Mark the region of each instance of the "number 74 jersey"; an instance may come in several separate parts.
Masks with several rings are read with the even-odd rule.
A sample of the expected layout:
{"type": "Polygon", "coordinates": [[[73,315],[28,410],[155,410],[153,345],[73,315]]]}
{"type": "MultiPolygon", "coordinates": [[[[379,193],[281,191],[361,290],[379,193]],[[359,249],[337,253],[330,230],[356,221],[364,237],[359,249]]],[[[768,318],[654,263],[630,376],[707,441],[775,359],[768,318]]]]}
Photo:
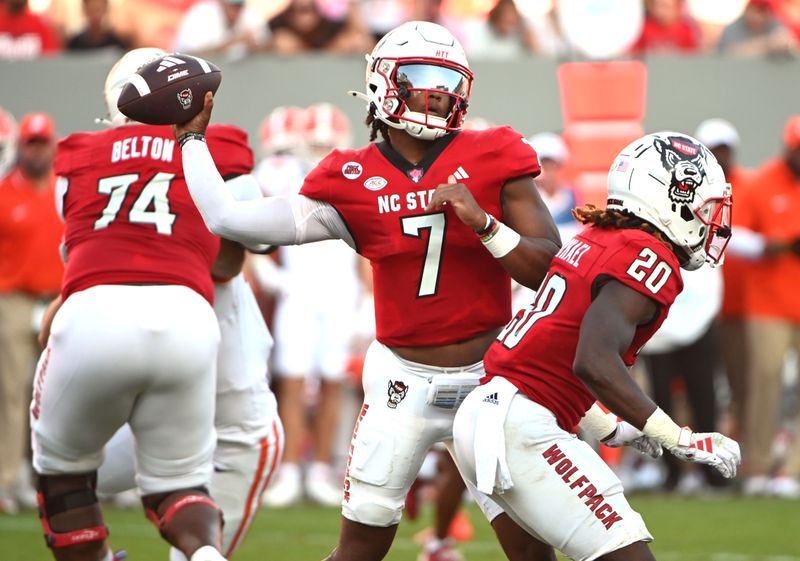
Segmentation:
{"type": "Polygon", "coordinates": [[[658,305],[658,312],[651,321],[637,328],[630,346],[621,356],[627,366],[633,366],[640,350],[662,324],[670,307],[683,287],[679,264],[675,255],[665,244],[646,232],[635,229],[603,229],[591,226],[564,245],[554,259],[533,303],[527,308],[519,311],[500,333],[485,356],[486,381],[495,376],[503,376],[517,386],[523,394],[552,411],[563,429],[571,432],[595,400],[593,395],[572,371],[583,317],[602,286],[611,280],[619,282],[654,300],[658,305]]]}
{"type": "MultiPolygon", "coordinates": [[[[96,132],[76,133],[59,142],[54,170],[59,177],[57,205],[65,222],[64,242],[67,260],[62,286],[62,297],[66,299],[72,293],[95,285],[143,283],[186,285],[212,302],[213,292],[210,270],[219,249],[219,238],[210,233],[191,199],[183,175],[181,153],[168,126],[131,125],[96,132]]],[[[213,125],[206,131],[209,149],[222,176],[226,178],[249,173],[253,165],[253,157],[244,130],[226,125],[213,125]]]]}

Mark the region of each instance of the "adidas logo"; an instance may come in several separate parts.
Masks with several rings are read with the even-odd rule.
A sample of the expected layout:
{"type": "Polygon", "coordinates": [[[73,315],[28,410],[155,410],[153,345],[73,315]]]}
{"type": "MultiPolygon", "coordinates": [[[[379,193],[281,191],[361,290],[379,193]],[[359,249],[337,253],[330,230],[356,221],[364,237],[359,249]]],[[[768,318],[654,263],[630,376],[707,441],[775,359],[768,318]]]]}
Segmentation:
{"type": "Polygon", "coordinates": [[[496,405],[499,405],[498,395],[496,392],[486,396],[483,400],[483,402],[485,402],[496,405]]]}
{"type": "Polygon", "coordinates": [[[458,181],[461,181],[469,178],[470,177],[463,167],[459,166],[456,171],[452,174],[458,181]]]}
{"type": "Polygon", "coordinates": [[[156,71],[161,72],[170,68],[180,65],[186,64],[186,62],[180,59],[173,57],[169,56],[165,56],[161,61],[156,71]]]}

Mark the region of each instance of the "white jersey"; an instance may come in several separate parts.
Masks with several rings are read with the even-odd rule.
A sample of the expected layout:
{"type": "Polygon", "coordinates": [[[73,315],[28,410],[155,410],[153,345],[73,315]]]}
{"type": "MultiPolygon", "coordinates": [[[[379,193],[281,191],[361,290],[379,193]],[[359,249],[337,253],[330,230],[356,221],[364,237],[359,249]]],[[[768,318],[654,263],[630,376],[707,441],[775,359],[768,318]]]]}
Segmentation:
{"type": "MultiPolygon", "coordinates": [[[[316,374],[329,379],[339,378],[344,374],[361,288],[358,272],[357,254],[342,240],[326,240],[297,246],[284,246],[279,248],[283,289],[277,305],[274,330],[276,340],[275,361],[276,371],[281,375],[294,376],[316,374]]],[[[255,174],[264,194],[270,196],[296,195],[302,185],[307,169],[299,158],[282,155],[265,159],[258,166],[255,174]]]]}

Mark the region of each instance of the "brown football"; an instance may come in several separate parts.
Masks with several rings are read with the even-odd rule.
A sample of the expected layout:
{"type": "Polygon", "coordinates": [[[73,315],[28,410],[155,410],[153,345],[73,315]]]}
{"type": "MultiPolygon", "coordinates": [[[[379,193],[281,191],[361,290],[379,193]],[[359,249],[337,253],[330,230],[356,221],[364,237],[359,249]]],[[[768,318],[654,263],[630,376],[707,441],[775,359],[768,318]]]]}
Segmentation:
{"type": "Polygon", "coordinates": [[[181,124],[191,119],[202,110],[205,92],[210,91],[216,93],[221,81],[221,71],[216,65],[198,57],[176,53],[171,53],[142,66],[123,88],[117,103],[118,109],[129,118],[137,122],[156,125],[173,124],[181,124]]]}

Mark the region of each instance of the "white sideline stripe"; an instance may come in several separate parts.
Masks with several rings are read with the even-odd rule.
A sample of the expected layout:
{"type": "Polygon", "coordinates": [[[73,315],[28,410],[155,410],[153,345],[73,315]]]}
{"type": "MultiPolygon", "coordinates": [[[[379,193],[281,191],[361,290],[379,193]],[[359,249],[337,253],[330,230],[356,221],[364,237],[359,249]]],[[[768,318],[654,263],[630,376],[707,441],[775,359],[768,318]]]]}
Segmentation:
{"type": "Polygon", "coordinates": [[[203,69],[204,73],[210,73],[211,69],[208,63],[208,62],[203,59],[196,57],[191,57],[195,60],[196,60],[201,67],[203,69]]]}
{"type": "Polygon", "coordinates": [[[147,83],[141,75],[134,73],[128,81],[135,86],[140,96],[148,95],[151,91],[147,83]]]}

